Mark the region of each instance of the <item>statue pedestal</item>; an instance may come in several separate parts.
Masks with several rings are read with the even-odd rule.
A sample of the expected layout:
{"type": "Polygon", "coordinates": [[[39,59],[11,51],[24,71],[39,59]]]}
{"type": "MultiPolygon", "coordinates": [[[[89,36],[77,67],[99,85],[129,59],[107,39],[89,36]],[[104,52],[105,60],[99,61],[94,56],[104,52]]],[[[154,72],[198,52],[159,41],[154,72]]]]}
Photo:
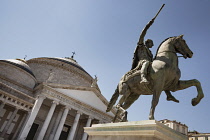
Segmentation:
{"type": "Polygon", "coordinates": [[[153,120],[148,120],[144,121],[126,122],[117,123],[97,124],[96,124],[91,127],[85,127],[85,132],[89,135],[89,139],[87,140],[188,140],[188,137],[162,124],[157,121],[153,120]]]}

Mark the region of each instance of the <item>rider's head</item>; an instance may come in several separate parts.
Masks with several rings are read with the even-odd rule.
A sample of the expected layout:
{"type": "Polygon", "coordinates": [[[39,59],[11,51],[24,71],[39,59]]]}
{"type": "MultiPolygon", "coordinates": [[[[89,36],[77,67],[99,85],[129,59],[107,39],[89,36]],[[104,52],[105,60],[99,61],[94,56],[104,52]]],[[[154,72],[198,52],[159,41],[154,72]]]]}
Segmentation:
{"type": "Polygon", "coordinates": [[[152,48],[153,45],[154,47],[153,41],[151,39],[147,39],[145,42],[145,44],[148,48],[152,48]]]}

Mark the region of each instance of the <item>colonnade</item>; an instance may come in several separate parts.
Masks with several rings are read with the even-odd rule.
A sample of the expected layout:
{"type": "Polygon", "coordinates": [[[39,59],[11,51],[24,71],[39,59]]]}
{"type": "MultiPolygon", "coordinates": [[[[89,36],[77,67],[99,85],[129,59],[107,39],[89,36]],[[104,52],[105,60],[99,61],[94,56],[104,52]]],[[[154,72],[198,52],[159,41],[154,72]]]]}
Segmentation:
{"type": "MultiPolygon", "coordinates": [[[[43,102],[46,98],[45,96],[41,95],[39,95],[31,111],[32,112],[25,113],[13,136],[13,140],[15,138],[19,140],[25,140],[34,122],[43,102]]],[[[58,140],[60,136],[65,122],[68,114],[71,109],[71,107],[67,105],[65,105],[64,109],[60,110],[54,122],[54,124],[50,131],[48,140],[58,140]]],[[[52,103],[40,131],[37,137],[38,140],[40,140],[44,139],[46,133],[54,113],[56,106],[60,103],[57,101],[52,101],[52,103]]],[[[74,120],[73,124],[71,127],[67,140],[73,140],[75,136],[79,121],[80,118],[83,112],[77,111],[74,120]]],[[[1,137],[3,137],[6,133],[19,109],[15,108],[14,112],[12,114],[6,124],[0,136],[1,137]]],[[[91,116],[89,116],[86,124],[86,128],[90,126],[92,121],[94,118],[91,116]]],[[[87,138],[87,134],[83,132],[82,140],[86,140],[87,138]]],[[[1,102],[0,109],[0,113],[1,113],[3,109],[5,104],[1,102]]]]}
{"type": "MultiPolygon", "coordinates": [[[[0,127],[2,131],[1,130],[0,138],[3,138],[6,134],[10,128],[13,124],[12,123],[18,113],[19,110],[21,110],[17,107],[14,107],[14,110],[13,110],[11,115],[8,115],[11,113],[7,113],[5,118],[6,119],[1,118],[4,120],[0,120],[5,122],[1,122],[1,127],[0,127]]],[[[12,138],[10,139],[15,140],[16,140],[16,136],[17,136],[21,129],[21,127],[25,120],[27,116],[27,113],[25,113],[22,117],[20,121],[19,122],[18,126],[16,127],[16,131],[14,133],[12,138]]],[[[3,112],[4,110],[5,104],[6,106],[5,102],[1,102],[0,109],[0,113],[1,115],[6,113],[7,112],[3,112]]]]}

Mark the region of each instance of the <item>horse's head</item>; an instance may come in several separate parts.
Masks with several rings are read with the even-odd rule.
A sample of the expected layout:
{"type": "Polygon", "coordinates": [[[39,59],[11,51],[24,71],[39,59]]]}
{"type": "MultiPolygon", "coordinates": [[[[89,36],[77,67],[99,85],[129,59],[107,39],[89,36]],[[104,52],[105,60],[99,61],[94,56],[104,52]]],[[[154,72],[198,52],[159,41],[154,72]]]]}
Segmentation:
{"type": "Polygon", "coordinates": [[[176,43],[174,44],[176,52],[180,53],[181,54],[182,54],[185,59],[187,58],[191,58],[193,56],[193,52],[191,51],[186,43],[187,42],[183,39],[183,35],[179,35],[181,36],[177,36],[175,40],[176,40],[176,43]]]}

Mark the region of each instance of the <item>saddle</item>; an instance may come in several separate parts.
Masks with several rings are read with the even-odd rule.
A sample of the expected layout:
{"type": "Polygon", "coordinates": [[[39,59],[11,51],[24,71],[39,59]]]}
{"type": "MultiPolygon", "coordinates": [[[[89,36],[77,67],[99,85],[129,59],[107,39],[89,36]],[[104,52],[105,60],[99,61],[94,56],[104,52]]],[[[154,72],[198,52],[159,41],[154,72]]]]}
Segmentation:
{"type": "Polygon", "coordinates": [[[146,95],[150,95],[153,91],[152,91],[151,87],[153,84],[153,82],[149,72],[149,69],[151,69],[151,65],[152,63],[148,66],[148,70],[147,79],[148,79],[150,83],[148,84],[141,83],[141,74],[140,69],[141,71],[141,66],[137,68],[131,70],[126,73],[122,78],[123,83],[127,83],[128,81],[129,80],[137,76],[139,77],[138,84],[140,84],[141,88],[141,89],[146,95]]]}

